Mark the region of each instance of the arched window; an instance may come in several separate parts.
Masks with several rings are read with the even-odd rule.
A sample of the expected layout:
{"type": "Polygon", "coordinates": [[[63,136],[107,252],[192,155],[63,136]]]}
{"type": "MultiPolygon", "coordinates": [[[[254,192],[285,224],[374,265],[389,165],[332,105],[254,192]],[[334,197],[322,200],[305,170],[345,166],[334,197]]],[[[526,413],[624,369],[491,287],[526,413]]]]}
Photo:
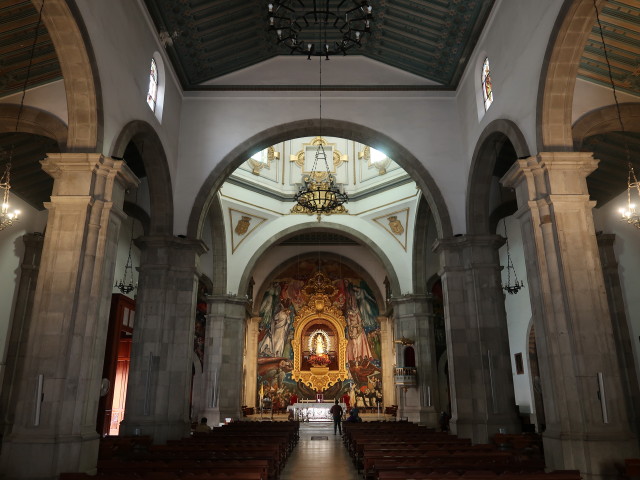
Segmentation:
{"type": "Polygon", "coordinates": [[[483,97],[484,103],[484,108],[486,112],[493,101],[493,94],[492,83],[490,73],[490,69],[489,60],[487,56],[483,62],[481,80],[483,97]]]}
{"type": "Polygon", "coordinates": [[[149,84],[147,96],[147,102],[151,110],[155,112],[157,99],[159,79],[158,78],[158,71],[156,61],[152,57],[149,76],[149,84]]]}

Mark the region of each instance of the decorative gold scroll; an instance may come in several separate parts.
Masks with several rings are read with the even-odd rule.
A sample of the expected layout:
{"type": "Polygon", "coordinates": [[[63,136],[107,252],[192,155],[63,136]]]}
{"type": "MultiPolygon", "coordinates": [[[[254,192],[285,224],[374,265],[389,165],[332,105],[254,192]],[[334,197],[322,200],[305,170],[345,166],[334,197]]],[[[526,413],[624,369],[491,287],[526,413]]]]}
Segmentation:
{"type": "Polygon", "coordinates": [[[307,304],[300,309],[294,320],[294,338],[292,342],[294,353],[294,365],[292,373],[292,378],[297,381],[301,381],[317,391],[322,391],[338,381],[348,379],[348,374],[346,367],[346,356],[347,340],[345,336],[346,321],[340,309],[335,307],[331,301],[331,296],[335,292],[335,288],[323,273],[319,272],[310,278],[302,292],[308,296],[307,304]],[[320,369],[312,366],[309,370],[302,370],[303,359],[302,353],[305,346],[302,338],[307,327],[313,322],[321,322],[331,329],[338,339],[336,347],[338,358],[338,370],[320,369]]]}

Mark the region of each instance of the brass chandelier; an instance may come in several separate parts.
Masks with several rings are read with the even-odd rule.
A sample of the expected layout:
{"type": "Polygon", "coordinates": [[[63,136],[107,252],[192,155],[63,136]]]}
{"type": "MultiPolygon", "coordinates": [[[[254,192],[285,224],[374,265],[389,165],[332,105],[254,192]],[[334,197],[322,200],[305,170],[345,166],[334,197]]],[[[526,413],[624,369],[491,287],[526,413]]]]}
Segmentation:
{"type": "Polygon", "coordinates": [[[361,47],[371,32],[372,13],[373,9],[369,0],[326,0],[322,1],[298,0],[273,0],[268,3],[268,29],[271,33],[277,45],[290,54],[304,54],[309,60],[312,56],[324,56],[328,60],[330,55],[345,54],[355,47],[361,47]],[[320,38],[320,42],[316,43],[310,39],[320,38]],[[324,30],[324,35],[318,34],[324,30]]]}
{"type": "Polygon", "coordinates": [[[20,210],[15,210],[11,211],[9,203],[9,192],[11,188],[10,181],[11,159],[11,153],[3,174],[0,178],[0,190],[2,193],[2,203],[0,209],[0,231],[11,226],[19,220],[20,210]]]}
{"type": "MultiPolygon", "coordinates": [[[[318,215],[318,221],[321,214],[331,212],[348,201],[348,195],[337,185],[335,177],[331,174],[323,142],[318,141],[313,166],[309,175],[303,178],[303,183],[294,197],[295,202],[309,213],[318,215]],[[318,171],[318,167],[324,165],[325,172],[318,171]]],[[[319,120],[320,140],[322,137],[322,64],[323,58],[319,56],[319,120]]]]}

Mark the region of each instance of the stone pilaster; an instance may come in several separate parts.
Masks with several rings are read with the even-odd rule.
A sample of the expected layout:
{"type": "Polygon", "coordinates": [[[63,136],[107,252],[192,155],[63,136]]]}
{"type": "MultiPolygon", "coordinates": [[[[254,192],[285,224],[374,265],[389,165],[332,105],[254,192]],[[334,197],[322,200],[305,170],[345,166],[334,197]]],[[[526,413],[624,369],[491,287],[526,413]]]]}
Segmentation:
{"type": "Polygon", "coordinates": [[[627,414],[631,423],[633,432],[637,438],[640,434],[640,392],[637,373],[634,360],[632,342],[628,321],[626,315],[617,261],[614,250],[615,234],[597,234],[600,258],[603,270],[604,281],[612,324],[618,362],[621,374],[627,409],[627,414]]]}
{"type": "Polygon", "coordinates": [[[216,426],[219,422],[224,422],[225,418],[239,419],[242,415],[241,411],[243,362],[243,348],[245,340],[245,326],[247,314],[248,298],[229,295],[210,295],[208,299],[209,311],[205,344],[205,358],[206,390],[209,394],[206,408],[202,415],[207,417],[210,425],[216,426]]]}
{"type": "Polygon", "coordinates": [[[4,436],[9,434],[14,420],[15,410],[15,404],[12,400],[17,393],[19,380],[22,376],[25,362],[25,355],[28,343],[28,336],[31,320],[31,316],[44,240],[43,234],[25,234],[22,238],[25,248],[20,270],[20,275],[14,312],[8,341],[1,395],[0,400],[0,412],[2,412],[2,431],[4,436]]]}
{"type": "Polygon", "coordinates": [[[397,405],[397,399],[394,381],[394,367],[395,363],[394,350],[394,328],[392,319],[385,316],[379,316],[378,319],[380,326],[380,340],[382,351],[382,372],[383,406],[397,405]]]}
{"type": "Polygon", "coordinates": [[[258,342],[259,324],[262,317],[252,317],[247,320],[245,339],[244,360],[244,381],[243,404],[249,407],[259,407],[256,403],[257,395],[257,365],[258,351],[257,353],[258,342]]]}
{"type": "Polygon", "coordinates": [[[194,343],[195,313],[198,279],[198,258],[207,249],[202,242],[184,238],[164,236],[149,236],[140,238],[137,243],[141,250],[141,265],[139,269],[139,284],[136,306],[134,333],[128,385],[125,417],[120,428],[121,434],[128,435],[140,434],[152,436],[154,443],[161,444],[170,439],[178,439],[188,434],[190,425],[189,412],[194,343]]]}
{"type": "Polygon", "coordinates": [[[126,188],[137,186],[138,181],[125,164],[98,154],[65,153],[51,154],[41,162],[44,170],[55,179],[50,202],[45,205],[49,212],[25,355],[24,371],[16,398],[15,420],[11,434],[6,438],[2,450],[2,471],[9,478],[50,479],[65,471],[95,472],[99,439],[95,427],[119,227],[124,216],[122,208],[126,188]]]}
{"type": "Polygon", "coordinates": [[[501,288],[501,270],[498,251],[505,239],[496,235],[479,236],[460,236],[439,240],[434,247],[440,256],[441,276],[443,284],[449,379],[451,398],[451,431],[462,437],[471,438],[474,443],[487,443],[492,435],[502,428],[509,433],[519,433],[520,425],[516,412],[503,292],[501,288]]]}
{"type": "Polygon", "coordinates": [[[590,154],[574,152],[543,152],[534,157],[518,160],[501,180],[504,186],[515,187],[519,209],[516,213],[521,225],[536,337],[547,429],[543,436],[546,462],[550,469],[579,469],[586,478],[598,478],[615,474],[614,460],[638,456],[637,443],[630,430],[625,405],[611,319],[608,308],[592,213],[594,203],[589,200],[586,178],[598,165],[590,154]]]}
{"type": "MultiPolygon", "coordinates": [[[[433,427],[437,426],[438,420],[438,410],[434,402],[438,395],[437,361],[435,357],[435,334],[431,306],[428,300],[428,296],[415,294],[392,299],[395,321],[395,338],[405,337],[415,341],[413,347],[415,351],[418,382],[416,387],[402,387],[403,391],[399,392],[400,404],[398,413],[400,417],[405,417],[410,421],[417,422],[433,427]]],[[[400,349],[397,349],[397,366],[404,366],[400,349]]]]}

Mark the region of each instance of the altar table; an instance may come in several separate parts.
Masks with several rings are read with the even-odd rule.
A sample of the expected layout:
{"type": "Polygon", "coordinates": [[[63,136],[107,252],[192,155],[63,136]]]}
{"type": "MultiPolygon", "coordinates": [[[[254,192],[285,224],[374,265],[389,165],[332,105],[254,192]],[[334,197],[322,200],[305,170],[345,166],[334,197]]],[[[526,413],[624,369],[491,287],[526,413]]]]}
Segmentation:
{"type": "MultiPolygon", "coordinates": [[[[332,402],[300,402],[289,406],[288,409],[294,411],[294,420],[305,421],[333,421],[333,418],[330,412],[331,407],[336,403],[332,402]]],[[[342,403],[339,403],[343,410],[344,415],[347,411],[346,404],[342,403]]]]}

